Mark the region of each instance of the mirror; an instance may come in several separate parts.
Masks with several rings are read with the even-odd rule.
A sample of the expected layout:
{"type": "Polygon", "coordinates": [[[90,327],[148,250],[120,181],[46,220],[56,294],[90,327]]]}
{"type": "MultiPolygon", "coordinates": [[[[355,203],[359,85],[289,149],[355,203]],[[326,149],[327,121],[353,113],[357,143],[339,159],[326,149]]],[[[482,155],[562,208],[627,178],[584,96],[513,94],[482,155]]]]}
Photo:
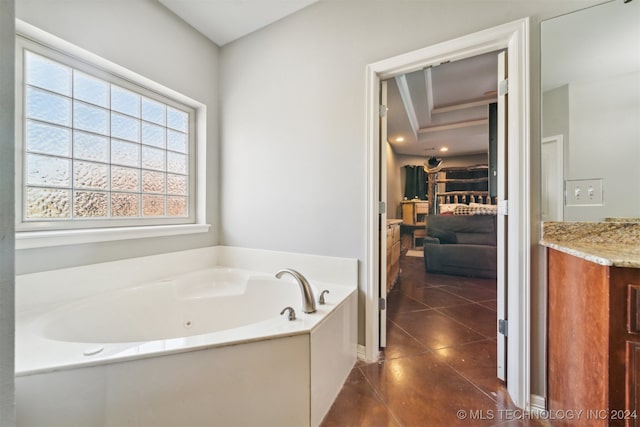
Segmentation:
{"type": "Polygon", "coordinates": [[[640,218],[640,0],[615,0],[600,5],[544,21],[541,25],[542,149],[542,189],[541,208],[544,221],[599,221],[609,218],[640,218]]]}

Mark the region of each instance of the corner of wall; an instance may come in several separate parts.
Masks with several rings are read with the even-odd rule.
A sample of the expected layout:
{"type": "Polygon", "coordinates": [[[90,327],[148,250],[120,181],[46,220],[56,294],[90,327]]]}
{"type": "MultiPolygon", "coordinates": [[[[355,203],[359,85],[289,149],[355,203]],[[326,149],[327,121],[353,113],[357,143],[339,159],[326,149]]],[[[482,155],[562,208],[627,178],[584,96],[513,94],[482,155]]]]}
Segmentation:
{"type": "MultiPolygon", "coordinates": [[[[0,112],[0,426],[15,426],[14,357],[15,311],[14,302],[15,288],[14,263],[14,108],[3,108],[0,112]]],[[[15,5],[13,0],[2,1],[0,12],[0,105],[9,106],[14,105],[14,49],[15,27],[15,5]]]]}

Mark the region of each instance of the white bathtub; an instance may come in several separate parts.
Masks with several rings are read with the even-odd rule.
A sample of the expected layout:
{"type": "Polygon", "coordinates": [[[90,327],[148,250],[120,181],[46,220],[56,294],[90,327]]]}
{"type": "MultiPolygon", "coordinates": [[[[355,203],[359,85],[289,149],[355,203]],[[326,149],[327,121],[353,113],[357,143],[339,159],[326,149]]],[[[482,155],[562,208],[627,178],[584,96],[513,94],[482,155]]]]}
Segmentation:
{"type": "MultiPolygon", "coordinates": [[[[96,283],[97,293],[87,292],[91,278],[109,276],[120,281],[136,263],[128,260],[90,267],[45,273],[17,280],[17,290],[24,281],[24,292],[31,293],[45,285],[82,290],[52,302],[35,295],[24,296],[18,307],[16,335],[16,386],[18,426],[60,425],[123,426],[290,426],[318,425],[334,399],[356,358],[356,288],[342,283],[315,280],[311,274],[322,276],[314,265],[314,257],[295,255],[298,269],[310,279],[316,300],[322,290],[329,290],[325,305],[317,305],[318,311],[312,314],[303,313],[299,286],[291,277],[275,278],[273,274],[280,268],[293,266],[284,254],[226,248],[211,248],[197,252],[204,262],[191,272],[168,271],[166,275],[123,285],[96,283]],[[297,320],[291,321],[279,313],[289,305],[296,310],[297,320]],[[248,255],[258,257],[240,268],[238,260],[248,255]],[[229,266],[212,265],[225,260],[229,266]],[[271,271],[257,272],[255,266],[271,271]],[[60,283],[66,277],[73,283],[60,283]],[[266,268],[272,262],[278,268],[266,268]]],[[[179,264],[185,253],[176,253],[174,260],[167,254],[142,260],[155,265],[156,276],[163,271],[162,263],[179,264]]],[[[345,269],[345,264],[336,259],[336,268],[345,269]]],[[[355,276],[355,268],[348,267],[348,275],[355,276]]],[[[323,257],[319,264],[332,261],[323,257]]]]}

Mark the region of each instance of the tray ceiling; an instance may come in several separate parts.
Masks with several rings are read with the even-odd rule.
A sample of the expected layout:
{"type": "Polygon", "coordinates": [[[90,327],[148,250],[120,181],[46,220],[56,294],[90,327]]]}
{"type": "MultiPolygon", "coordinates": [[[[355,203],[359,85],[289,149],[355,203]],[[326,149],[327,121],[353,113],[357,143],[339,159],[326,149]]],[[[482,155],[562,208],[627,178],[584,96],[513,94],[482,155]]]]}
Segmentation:
{"type": "Polygon", "coordinates": [[[497,80],[497,51],[478,56],[423,69],[388,80],[388,140],[396,152],[404,155],[447,157],[488,152],[488,103],[496,102],[497,80]],[[446,152],[439,151],[444,147],[448,148],[446,152]]]}

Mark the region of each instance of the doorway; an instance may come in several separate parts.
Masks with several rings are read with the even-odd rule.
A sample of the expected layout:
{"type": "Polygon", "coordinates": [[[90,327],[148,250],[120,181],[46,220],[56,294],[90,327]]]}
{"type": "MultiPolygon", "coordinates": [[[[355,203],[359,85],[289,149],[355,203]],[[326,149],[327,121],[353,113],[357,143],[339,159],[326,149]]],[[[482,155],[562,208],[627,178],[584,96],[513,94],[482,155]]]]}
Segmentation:
{"type": "MultiPolygon", "coordinates": [[[[401,319],[406,325],[410,317],[434,334],[443,338],[451,330],[449,345],[458,345],[481,336],[492,341],[496,347],[489,355],[496,367],[492,375],[506,383],[505,335],[495,329],[499,319],[505,319],[505,274],[498,275],[497,254],[504,250],[505,241],[497,239],[499,227],[504,238],[504,224],[498,221],[496,205],[499,196],[504,199],[506,165],[497,165],[505,156],[498,156],[498,147],[505,151],[504,132],[498,133],[499,111],[503,112],[507,94],[498,95],[498,81],[506,78],[499,73],[504,69],[504,52],[490,52],[484,54],[442,64],[381,81],[381,102],[386,113],[381,116],[380,136],[382,148],[387,153],[381,153],[381,199],[387,201],[387,230],[392,229],[395,233],[381,233],[381,254],[387,252],[387,267],[392,274],[382,272],[380,297],[387,301],[386,310],[381,310],[380,331],[380,347],[385,349],[385,359],[390,353],[397,353],[396,345],[386,346],[386,326],[395,331],[396,344],[402,328],[394,322],[401,318],[384,320],[385,313],[406,313],[401,319]],[[431,308],[480,333],[463,339],[455,325],[439,328],[448,319],[439,318],[424,325],[419,313],[407,313],[431,308]],[[427,243],[427,227],[440,238],[441,244],[427,243]],[[397,229],[401,230],[401,246],[388,239],[389,235],[398,236],[397,229]],[[415,262],[409,262],[406,257],[417,257],[423,264],[422,268],[415,262]],[[466,306],[470,303],[490,303],[488,307],[466,306]],[[393,267],[396,262],[402,267],[402,277],[393,267]],[[498,288],[502,291],[496,298],[498,288]]],[[[443,341],[426,339],[432,344],[444,345],[443,341]]]]}
{"type": "Polygon", "coordinates": [[[370,362],[378,358],[380,323],[379,309],[384,306],[379,299],[380,276],[379,222],[385,211],[379,200],[381,182],[386,182],[386,176],[381,176],[380,162],[384,163],[384,151],[380,151],[379,122],[380,81],[385,79],[447,61],[454,61],[504,49],[508,52],[509,85],[508,126],[508,180],[510,184],[505,201],[499,204],[499,212],[509,215],[507,234],[508,262],[507,282],[509,333],[507,344],[509,363],[507,368],[508,390],[513,402],[520,408],[529,409],[529,295],[530,291],[529,240],[529,149],[528,19],[527,18],[368,65],[367,70],[367,232],[367,244],[365,280],[367,284],[365,316],[366,320],[364,358],[370,362]]]}

